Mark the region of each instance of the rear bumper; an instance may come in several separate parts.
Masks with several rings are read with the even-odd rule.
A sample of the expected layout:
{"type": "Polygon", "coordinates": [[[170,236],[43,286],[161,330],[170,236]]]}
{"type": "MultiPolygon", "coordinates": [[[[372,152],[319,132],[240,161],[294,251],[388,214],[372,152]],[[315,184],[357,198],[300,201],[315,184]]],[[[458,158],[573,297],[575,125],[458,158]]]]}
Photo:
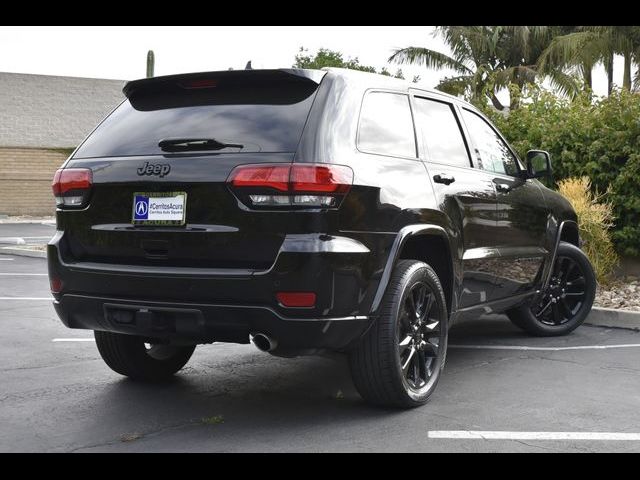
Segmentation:
{"type": "Polygon", "coordinates": [[[263,333],[277,340],[280,350],[344,349],[364,332],[368,325],[368,317],[356,316],[337,318],[286,318],[269,308],[256,306],[183,303],[170,303],[154,301],[144,301],[66,294],[53,302],[56,312],[67,327],[123,333],[157,339],[165,339],[180,343],[203,343],[216,341],[239,343],[248,343],[250,333],[263,333]]]}
{"type": "Polygon", "coordinates": [[[164,338],[179,342],[201,343],[215,341],[246,343],[250,333],[265,333],[275,338],[282,349],[300,350],[313,349],[345,349],[363,334],[369,326],[369,313],[386,257],[372,251],[357,239],[314,234],[288,236],[271,268],[265,271],[228,270],[110,265],[73,262],[64,256],[64,232],[58,232],[48,245],[49,275],[62,281],[62,292],[55,295],[55,309],[64,324],[71,328],[111,331],[154,338],[164,338]],[[318,294],[315,308],[286,308],[276,303],[275,294],[279,291],[312,291],[318,294]]]}

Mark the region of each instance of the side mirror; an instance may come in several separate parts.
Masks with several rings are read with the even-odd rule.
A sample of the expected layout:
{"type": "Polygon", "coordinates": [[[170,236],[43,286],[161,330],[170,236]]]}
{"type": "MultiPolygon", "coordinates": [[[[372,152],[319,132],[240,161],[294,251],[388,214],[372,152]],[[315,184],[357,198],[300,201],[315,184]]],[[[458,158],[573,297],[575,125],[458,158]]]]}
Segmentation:
{"type": "Polygon", "coordinates": [[[527,174],[529,178],[538,178],[545,177],[552,181],[552,169],[550,155],[548,152],[540,150],[531,150],[527,152],[526,159],[527,174]]]}

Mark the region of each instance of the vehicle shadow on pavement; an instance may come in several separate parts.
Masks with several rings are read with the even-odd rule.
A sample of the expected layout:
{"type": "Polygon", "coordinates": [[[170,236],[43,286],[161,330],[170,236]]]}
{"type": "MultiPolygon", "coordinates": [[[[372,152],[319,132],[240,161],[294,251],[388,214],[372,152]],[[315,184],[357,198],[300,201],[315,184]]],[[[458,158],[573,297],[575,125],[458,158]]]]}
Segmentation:
{"type": "MultiPolygon", "coordinates": [[[[215,345],[199,346],[189,365],[168,382],[157,384],[136,382],[113,375],[113,381],[103,385],[101,391],[93,398],[92,411],[99,412],[92,427],[109,430],[105,434],[117,442],[119,438],[150,438],[169,431],[204,429],[210,433],[223,432],[227,435],[255,435],[279,429],[295,432],[308,431],[329,425],[354,428],[372,418],[391,418],[420,414],[420,410],[400,410],[370,406],[362,400],[353,386],[346,357],[342,355],[321,356],[284,359],[260,352],[251,346],[215,345]]],[[[455,364],[457,356],[466,357],[466,352],[450,352],[449,362],[455,364]]],[[[430,401],[436,403],[442,400],[437,390],[430,401]]],[[[468,327],[457,329],[463,333],[468,327]]]]}
{"type": "MultiPolygon", "coordinates": [[[[244,350],[232,358],[221,358],[213,353],[216,346],[212,346],[210,354],[205,347],[180,374],[168,382],[160,384],[145,384],[114,377],[114,381],[103,386],[93,399],[91,410],[98,413],[91,419],[87,419],[86,428],[73,439],[77,448],[116,449],[135,450],[137,444],[174,436],[194,438],[200,433],[207,436],[210,450],[225,450],[227,443],[216,445],[217,440],[235,438],[234,446],[245,445],[248,437],[263,449],[268,445],[268,437],[275,431],[288,431],[292,438],[326,427],[357,428],[358,424],[366,425],[369,419],[384,416],[405,415],[406,411],[371,407],[360,398],[352,384],[346,358],[340,357],[308,357],[293,359],[278,359],[253,349],[233,346],[230,350],[244,350]],[[100,437],[109,440],[102,443],[96,443],[96,429],[102,431],[100,437]]],[[[199,447],[191,445],[184,450],[197,451],[199,447]]]]}

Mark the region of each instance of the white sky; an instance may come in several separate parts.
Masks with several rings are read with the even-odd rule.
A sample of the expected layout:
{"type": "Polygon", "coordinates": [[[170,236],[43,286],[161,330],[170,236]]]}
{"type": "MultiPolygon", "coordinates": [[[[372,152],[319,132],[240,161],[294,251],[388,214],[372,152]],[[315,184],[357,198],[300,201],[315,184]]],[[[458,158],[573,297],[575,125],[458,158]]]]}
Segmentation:
{"type": "MultiPolygon", "coordinates": [[[[244,27],[240,26],[180,27],[114,27],[104,26],[82,27],[0,27],[0,71],[129,80],[145,76],[147,50],[155,50],[155,75],[234,68],[241,70],[250,59],[254,68],[269,68],[290,67],[301,45],[313,52],[322,47],[342,52],[345,57],[358,57],[361,63],[379,68],[386,66],[393,72],[400,66],[385,62],[395,48],[410,46],[422,46],[449,53],[440,39],[431,37],[432,26],[354,26],[324,27],[320,26],[244,27]]],[[[427,86],[435,86],[439,79],[451,72],[430,70],[423,67],[403,65],[402,69],[408,79],[418,74],[427,86]]],[[[606,78],[601,68],[594,76],[595,92],[603,95],[606,90],[606,78]]],[[[621,59],[616,59],[617,74],[615,80],[621,84],[621,59]]]]}

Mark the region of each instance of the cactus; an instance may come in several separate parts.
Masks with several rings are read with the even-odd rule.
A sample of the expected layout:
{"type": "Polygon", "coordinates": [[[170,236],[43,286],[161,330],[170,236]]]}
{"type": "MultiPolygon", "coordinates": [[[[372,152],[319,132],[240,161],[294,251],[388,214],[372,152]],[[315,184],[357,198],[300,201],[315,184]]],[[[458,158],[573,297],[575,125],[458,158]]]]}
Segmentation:
{"type": "Polygon", "coordinates": [[[146,78],[150,78],[154,76],[154,72],[155,58],[153,50],[149,50],[147,56],[147,57],[146,78]]]}

